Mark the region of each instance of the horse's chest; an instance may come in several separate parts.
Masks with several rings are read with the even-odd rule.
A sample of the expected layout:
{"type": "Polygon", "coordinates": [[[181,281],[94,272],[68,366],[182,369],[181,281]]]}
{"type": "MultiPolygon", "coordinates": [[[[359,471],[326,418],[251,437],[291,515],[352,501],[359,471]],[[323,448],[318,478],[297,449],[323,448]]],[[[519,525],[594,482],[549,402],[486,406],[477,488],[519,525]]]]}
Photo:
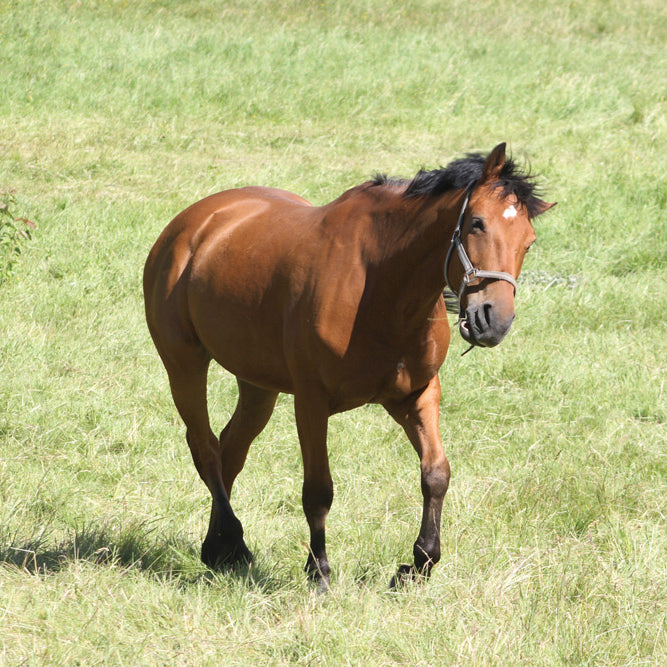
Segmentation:
{"type": "Polygon", "coordinates": [[[412,355],[401,355],[395,351],[385,350],[369,350],[365,355],[349,360],[337,381],[330,388],[333,412],[341,412],[368,403],[381,403],[398,400],[411,394],[426,386],[437,372],[444,359],[444,351],[430,349],[428,354],[412,355]]]}
{"type": "Polygon", "coordinates": [[[401,360],[396,365],[391,379],[387,384],[386,390],[392,393],[408,395],[415,389],[415,384],[419,386],[426,384],[432,375],[433,368],[428,367],[414,368],[410,369],[405,362],[401,360]]]}
{"type": "Polygon", "coordinates": [[[437,372],[442,362],[440,358],[426,357],[417,361],[407,359],[398,361],[391,372],[387,374],[387,378],[382,387],[377,402],[383,402],[388,399],[398,399],[409,395],[426,386],[437,372]]]}

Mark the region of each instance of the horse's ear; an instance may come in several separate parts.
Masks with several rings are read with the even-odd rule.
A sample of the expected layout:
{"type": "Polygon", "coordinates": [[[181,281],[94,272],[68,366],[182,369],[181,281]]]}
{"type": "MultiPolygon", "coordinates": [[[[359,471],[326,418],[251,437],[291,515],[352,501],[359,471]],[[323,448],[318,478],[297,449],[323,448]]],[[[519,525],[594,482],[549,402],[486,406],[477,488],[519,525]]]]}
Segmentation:
{"type": "Polygon", "coordinates": [[[496,146],[487,157],[482,173],[481,182],[498,179],[505,163],[506,153],[506,143],[504,142],[496,146]]]}
{"type": "Polygon", "coordinates": [[[536,211],[532,216],[533,218],[546,212],[555,206],[556,206],[557,202],[551,203],[536,199],[533,206],[536,211]]]}

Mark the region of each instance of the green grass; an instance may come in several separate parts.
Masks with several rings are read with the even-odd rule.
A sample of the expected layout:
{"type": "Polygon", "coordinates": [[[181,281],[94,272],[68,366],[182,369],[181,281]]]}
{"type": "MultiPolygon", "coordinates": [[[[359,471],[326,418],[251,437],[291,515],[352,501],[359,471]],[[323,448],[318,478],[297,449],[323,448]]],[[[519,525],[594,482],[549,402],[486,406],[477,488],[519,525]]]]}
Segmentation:
{"type": "MultiPolygon", "coordinates": [[[[667,333],[667,87],[667,18],[662,0],[619,2],[378,2],[229,2],[0,0],[0,191],[15,190],[15,215],[37,223],[0,295],[0,664],[517,664],[655,665],[667,662],[667,401],[665,396],[667,333]],[[331,419],[330,448],[336,495],[328,526],[334,590],[326,597],[311,591],[301,569],[307,554],[307,530],[300,503],[301,471],[290,397],[280,397],[273,419],[253,448],[232,498],[258,562],[250,571],[212,575],[198,561],[210,502],[192,464],[161,365],[144,324],[140,279],[144,259],[157,234],[177,211],[210,192],[245,184],[274,185],[324,203],[378,171],[405,176],[502,141],[533,167],[559,205],[537,223],[538,241],[527,259],[518,294],[518,319],[502,347],[460,357],[465,343],[457,337],[443,369],[442,435],[454,471],[443,517],[443,558],[429,582],[390,594],[386,587],[398,564],[409,560],[421,506],[417,459],[400,432],[380,409],[371,406],[331,419]]],[[[216,368],[210,375],[212,420],[220,429],[235,406],[235,381],[216,368]]]]}

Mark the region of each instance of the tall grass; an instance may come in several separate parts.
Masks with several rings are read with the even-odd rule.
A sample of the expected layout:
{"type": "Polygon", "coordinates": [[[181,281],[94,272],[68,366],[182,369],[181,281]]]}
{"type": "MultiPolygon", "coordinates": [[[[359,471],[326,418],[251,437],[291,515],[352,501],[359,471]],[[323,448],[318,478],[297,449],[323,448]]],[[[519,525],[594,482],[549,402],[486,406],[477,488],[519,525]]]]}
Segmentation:
{"type": "MultiPolygon", "coordinates": [[[[25,217],[38,223],[0,297],[0,662],[39,664],[258,664],[660,664],[667,660],[666,408],[667,148],[667,17],[659,0],[620,2],[334,2],[17,1],[0,5],[0,191],[12,187],[25,217]],[[303,578],[308,533],[300,504],[301,471],[290,397],[281,397],[270,425],[252,448],[233,499],[258,562],[250,571],[212,575],[197,560],[210,502],[190,459],[162,369],[143,322],[140,275],[147,251],[162,227],[182,207],[218,189],[251,183],[284,187],[322,204],[379,170],[405,176],[504,140],[539,174],[558,206],[537,224],[538,242],[528,257],[518,291],[518,319],[501,347],[460,357],[464,343],[456,338],[443,370],[442,432],[454,473],[443,516],[443,558],[429,582],[392,593],[385,588],[397,565],[409,558],[421,504],[416,456],[392,422],[375,406],[332,418],[329,442],[336,493],[328,527],[334,585],[330,596],[316,596],[303,578]]],[[[212,421],[221,428],[235,406],[235,382],[216,368],[210,375],[212,421]]]]}

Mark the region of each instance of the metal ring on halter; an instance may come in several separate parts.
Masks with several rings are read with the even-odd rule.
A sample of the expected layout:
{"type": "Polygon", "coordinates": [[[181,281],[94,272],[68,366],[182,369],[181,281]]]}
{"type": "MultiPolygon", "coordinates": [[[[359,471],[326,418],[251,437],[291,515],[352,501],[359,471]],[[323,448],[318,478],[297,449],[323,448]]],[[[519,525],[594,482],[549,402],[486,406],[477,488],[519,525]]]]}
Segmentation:
{"type": "Polygon", "coordinates": [[[482,270],[475,268],[469,258],[461,240],[462,228],[466,210],[476,183],[472,183],[467,189],[464,200],[446,257],[444,271],[444,276],[448,289],[458,296],[459,308],[459,316],[463,317],[461,298],[467,286],[473,281],[480,278],[487,278],[497,280],[504,280],[512,284],[516,293],[517,285],[516,280],[511,274],[501,271],[482,270]],[[458,291],[454,289],[449,280],[449,267],[454,248],[456,250],[464,271],[458,291]]]}

